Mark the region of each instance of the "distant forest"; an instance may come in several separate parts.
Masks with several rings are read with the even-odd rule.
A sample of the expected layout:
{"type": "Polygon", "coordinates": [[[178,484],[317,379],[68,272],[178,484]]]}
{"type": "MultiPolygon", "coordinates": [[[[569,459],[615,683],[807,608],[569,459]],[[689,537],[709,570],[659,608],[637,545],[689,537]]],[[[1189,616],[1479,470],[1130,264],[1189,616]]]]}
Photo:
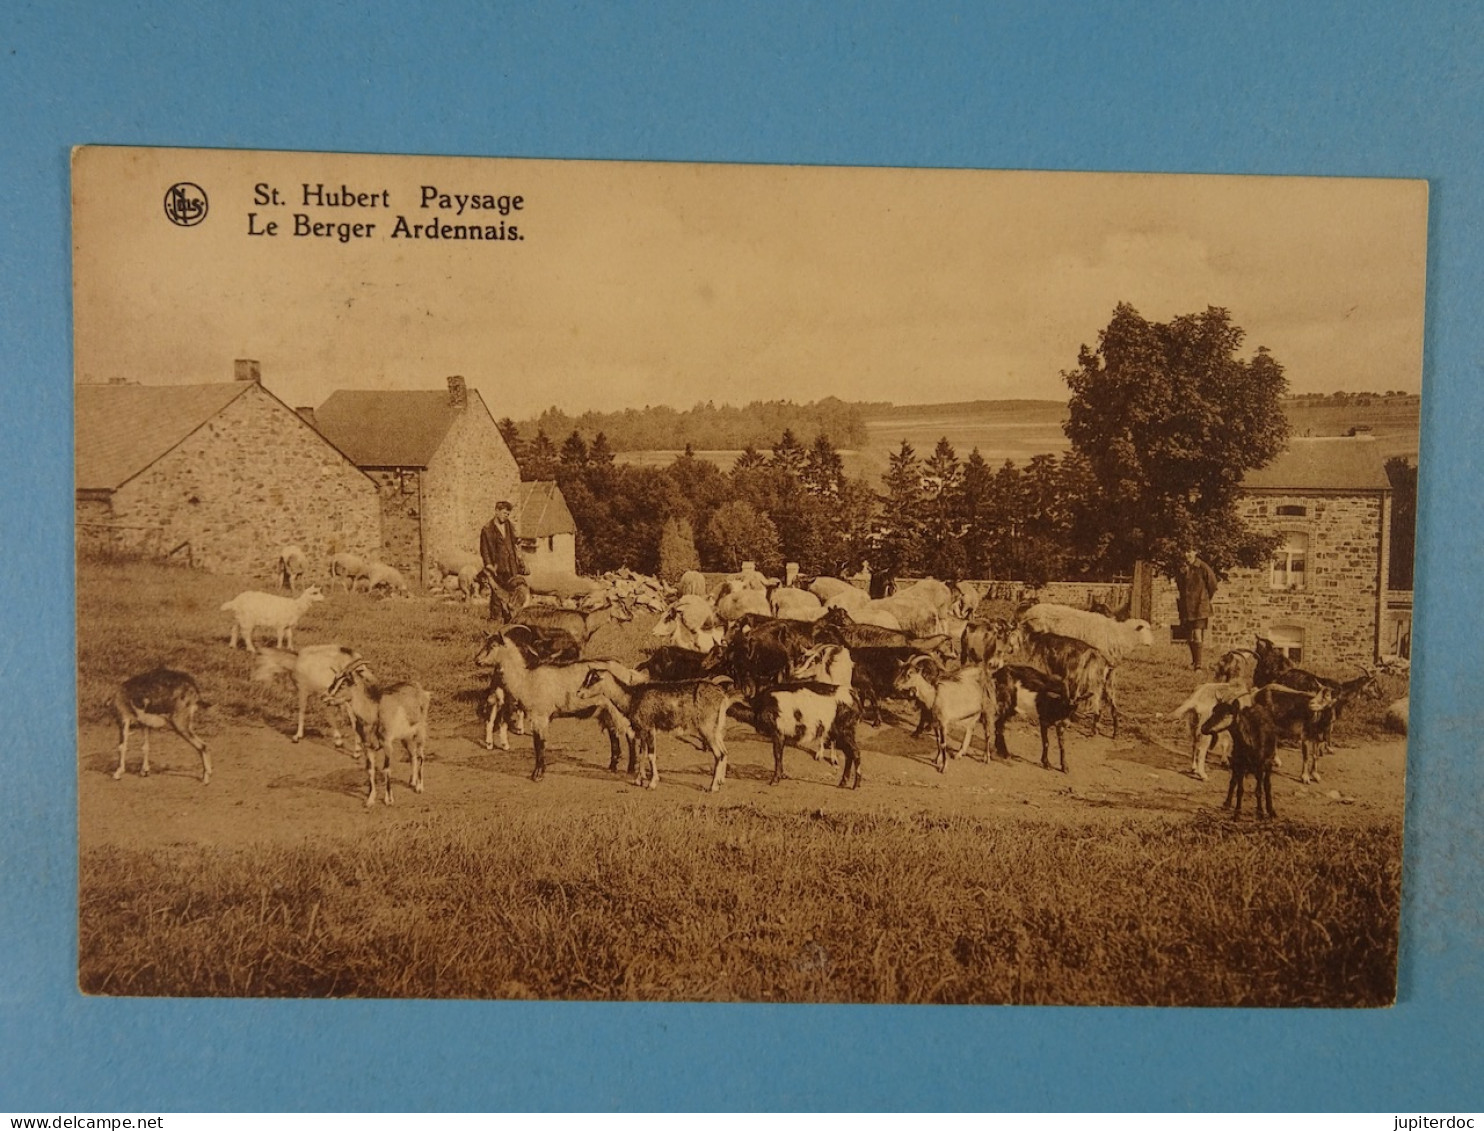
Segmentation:
{"type": "Polygon", "coordinates": [[[612,413],[587,412],[573,417],[552,406],[535,419],[515,423],[522,436],[534,437],[542,433],[557,442],[575,432],[589,438],[601,433],[614,452],[657,450],[739,450],[750,447],[767,449],[787,430],[807,447],[823,434],[837,447],[855,448],[866,444],[867,432],[862,406],[831,397],[800,405],[787,400],[757,401],[741,407],[704,402],[684,411],[665,406],[649,406],[612,413]]]}

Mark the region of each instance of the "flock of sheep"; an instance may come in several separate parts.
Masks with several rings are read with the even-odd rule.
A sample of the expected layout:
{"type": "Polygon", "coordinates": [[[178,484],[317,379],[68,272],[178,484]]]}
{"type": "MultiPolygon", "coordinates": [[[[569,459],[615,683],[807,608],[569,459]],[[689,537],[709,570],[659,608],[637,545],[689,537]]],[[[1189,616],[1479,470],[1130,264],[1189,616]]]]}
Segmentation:
{"type": "MultiPolygon", "coordinates": [[[[594,719],[609,738],[611,771],[619,770],[624,741],[634,783],[652,789],[660,780],[656,734],[692,739],[714,758],[710,790],[720,790],[727,773],[726,729],[734,717],[748,723],[773,745],[775,784],[784,777],[784,748],[793,747],[843,766],[840,787],[858,788],[862,777],[857,725],[864,715],[879,726],[882,700],[906,700],[918,710],[917,734],[933,730],[937,771],[969,750],[976,728],[983,727],[985,757],[1009,757],[1004,727],[1016,715],[1035,720],[1041,736],[1041,764],[1050,770],[1050,734],[1056,732],[1059,769],[1066,773],[1065,723],[1084,716],[1096,735],[1106,703],[1114,738],[1119,728],[1114,673],[1133,649],[1154,644],[1149,623],[1048,603],[1024,606],[1014,619],[975,618],[982,594],[971,585],[926,579],[877,601],[849,582],[823,576],[802,587],[782,585],[748,568],[709,589],[703,576],[689,572],[676,590],[626,572],[591,590],[573,609],[532,604],[488,637],[474,661],[491,672],[484,717],[486,747],[508,749],[511,726],[532,734],[535,781],[544,776],[547,736],[553,718],[594,719]],[[665,610],[652,632],[663,640],[635,667],[584,655],[595,632],[610,620],[629,620],[636,604],[665,610]]],[[[252,679],[292,678],[298,690],[298,742],[309,698],[329,704],[335,746],[343,745],[337,715],[343,716],[368,773],[367,805],[392,802],[391,751],[402,746],[411,764],[410,787],[420,793],[431,694],[414,682],[381,684],[358,653],[335,643],[293,648],[293,626],[324,593],[313,584],[294,597],[249,590],[221,606],[234,617],[229,643],[256,654],[252,679]],[[257,629],[276,632],[276,646],[255,647],[257,629]]],[[[1259,639],[1257,649],[1232,651],[1173,714],[1190,722],[1192,772],[1204,781],[1206,754],[1219,733],[1231,737],[1229,803],[1240,813],[1244,777],[1255,777],[1258,814],[1272,816],[1270,778],[1280,734],[1300,740],[1304,782],[1313,780],[1336,717],[1358,695],[1379,693],[1371,673],[1342,684],[1293,667],[1279,650],[1259,639]]],[[[143,774],[148,774],[148,730],[170,726],[200,753],[203,783],[212,773],[206,748],[192,727],[201,692],[189,674],[161,669],[125,681],[112,701],[120,732],[118,778],[123,774],[131,725],[145,728],[143,774]]],[[[400,578],[339,554],[329,563],[332,578],[405,592],[400,578]]],[[[289,546],[280,559],[281,584],[292,590],[304,577],[303,553],[289,546]]],[[[478,573],[465,582],[466,563],[444,564],[443,570],[467,597],[478,573]]]]}

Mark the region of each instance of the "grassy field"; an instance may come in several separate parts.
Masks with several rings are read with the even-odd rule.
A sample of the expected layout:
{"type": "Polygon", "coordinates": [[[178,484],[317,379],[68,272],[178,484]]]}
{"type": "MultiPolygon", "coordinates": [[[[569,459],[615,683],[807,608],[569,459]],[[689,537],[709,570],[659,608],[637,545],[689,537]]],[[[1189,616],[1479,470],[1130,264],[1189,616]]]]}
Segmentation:
{"type": "MultiPolygon", "coordinates": [[[[372,815],[358,804],[363,774],[322,740],[289,746],[294,706],[285,686],[250,683],[247,654],[224,647],[230,619],[219,604],[255,582],[137,561],[88,559],[79,564],[79,718],[88,740],[81,754],[80,986],[92,994],[516,997],[669,1000],[1384,1005],[1394,994],[1400,859],[1400,777],[1374,806],[1343,776],[1332,800],[1284,779],[1277,822],[1228,821],[1217,806],[1223,786],[1180,775],[1183,728],[1160,715],[1184,697],[1192,680],[1175,645],[1142,651],[1119,670],[1126,736],[1116,744],[1069,735],[1074,775],[1047,774],[1034,765],[1032,730],[1011,737],[1021,757],[1009,765],[956,764],[941,778],[926,765],[931,746],[894,727],[868,734],[867,784],[854,794],[831,788],[834,772],[799,755],[784,786],[766,786],[766,748],[739,723],[731,731],[735,773],[720,800],[697,801],[705,756],[667,739],[665,785],[653,795],[606,775],[606,749],[591,724],[562,723],[552,775],[532,786],[527,738],[510,755],[482,750],[475,713],[486,679],[470,662],[485,628],[479,606],[334,593],[306,617],[302,641],[352,641],[385,678],[415,677],[435,692],[430,791],[372,815]],[[193,672],[212,702],[201,729],[217,752],[217,776],[202,788],[188,747],[167,736],[155,776],[111,781],[104,702],[120,678],[162,662],[193,672]]],[[[600,630],[596,651],[633,661],[648,642],[650,618],[600,630]]],[[[1379,706],[1346,717],[1345,742],[1379,734],[1379,706]]]]}
{"type": "Polygon", "coordinates": [[[814,813],[788,816],[688,807],[581,820],[546,812],[472,830],[429,826],[370,834],[359,842],[228,852],[203,847],[160,854],[107,850],[85,855],[82,868],[81,987],[89,993],[144,995],[482,997],[809,1002],[1384,1005],[1394,998],[1400,849],[1398,831],[1233,826],[1224,821],[1103,829],[814,813]]]}

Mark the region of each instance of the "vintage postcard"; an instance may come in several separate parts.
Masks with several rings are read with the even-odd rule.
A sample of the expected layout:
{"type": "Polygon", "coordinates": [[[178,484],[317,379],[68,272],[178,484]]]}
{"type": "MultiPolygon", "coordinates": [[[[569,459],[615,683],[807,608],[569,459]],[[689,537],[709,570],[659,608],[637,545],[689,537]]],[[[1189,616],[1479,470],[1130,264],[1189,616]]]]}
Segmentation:
{"type": "Polygon", "coordinates": [[[671,164],[88,147],[73,154],[80,986],[86,994],[890,1003],[1386,1006],[1396,994],[1427,215],[1420,181],[671,164]]]}

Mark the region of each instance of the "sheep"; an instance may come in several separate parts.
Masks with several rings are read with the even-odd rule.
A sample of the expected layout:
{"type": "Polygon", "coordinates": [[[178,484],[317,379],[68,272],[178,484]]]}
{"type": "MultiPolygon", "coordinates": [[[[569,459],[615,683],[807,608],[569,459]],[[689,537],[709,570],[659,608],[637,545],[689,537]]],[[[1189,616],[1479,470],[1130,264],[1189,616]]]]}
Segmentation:
{"type": "MultiPolygon", "coordinates": [[[[841,608],[851,611],[864,607],[872,602],[869,592],[851,584],[842,582],[842,587],[834,590],[827,597],[816,591],[816,596],[821,596],[826,609],[841,608]]],[[[816,579],[815,586],[819,585],[821,579],[816,579]]]]}
{"type": "Polygon", "coordinates": [[[836,577],[822,576],[814,579],[806,589],[823,603],[828,605],[834,597],[842,593],[858,593],[861,600],[869,600],[868,593],[848,581],[836,577]]]}
{"type": "Polygon", "coordinates": [[[206,745],[195,732],[193,724],[197,710],[211,705],[201,698],[199,687],[193,677],[180,671],[159,667],[151,671],[128,678],[121,684],[110,703],[116,717],[120,736],[118,765],[112,777],[120,781],[125,771],[129,733],[133,724],[144,726],[141,777],[149,776],[149,731],[169,726],[196,750],[202,762],[202,785],[210,783],[212,768],[206,745]]]}
{"type": "Polygon", "coordinates": [[[324,595],[318,586],[311,585],[295,598],[288,598],[259,591],[245,591],[221,606],[221,611],[232,612],[235,617],[228,647],[236,648],[240,632],[248,652],[256,653],[253,638],[254,630],[259,626],[277,631],[277,647],[293,647],[293,629],[311,604],[324,600],[324,595]]]}
{"type": "Polygon", "coordinates": [[[948,613],[954,602],[954,595],[950,586],[936,579],[928,577],[920,580],[904,589],[900,589],[886,600],[907,600],[920,602],[932,608],[940,616],[948,613]]]}
{"type": "Polygon", "coordinates": [[[1040,730],[1043,768],[1050,770],[1048,733],[1051,727],[1055,727],[1058,744],[1061,773],[1067,773],[1064,739],[1065,722],[1073,715],[1074,703],[1067,696],[1064,682],[1033,667],[1014,664],[1003,664],[996,667],[983,669],[987,693],[992,694],[995,705],[994,741],[996,754],[1008,760],[1010,753],[1004,739],[1004,727],[1009,718],[1021,712],[1034,715],[1040,730]]]}
{"type": "Polygon", "coordinates": [[[981,668],[968,666],[950,675],[938,674],[919,658],[904,664],[894,685],[898,691],[911,694],[923,708],[931,713],[937,749],[934,765],[940,774],[944,772],[949,751],[948,740],[953,726],[965,727],[962,746],[952,757],[964,756],[970,748],[976,722],[982,721],[986,737],[985,760],[989,760],[989,733],[988,698],[984,693],[981,668]]]}
{"type": "Polygon", "coordinates": [[[369,788],[365,804],[369,808],[375,803],[378,765],[380,761],[384,783],[384,804],[392,805],[391,771],[392,750],[399,742],[405,747],[411,761],[410,786],[416,794],[424,792],[423,765],[428,729],[428,712],[431,695],[416,683],[404,682],[383,686],[376,683],[364,661],[359,660],[350,664],[334,677],[325,698],[333,704],[347,704],[354,718],[357,732],[363,745],[369,788]]]}
{"type": "Polygon", "coordinates": [[[1251,690],[1251,683],[1240,680],[1203,683],[1195,688],[1187,699],[1166,716],[1176,718],[1184,717],[1188,722],[1191,747],[1191,773],[1202,781],[1208,780],[1206,769],[1206,757],[1214,742],[1215,734],[1206,732],[1203,728],[1219,704],[1230,702],[1251,690]]]}
{"type": "MultiPolygon", "coordinates": [[[[842,685],[819,682],[790,682],[763,689],[750,699],[754,727],[771,741],[774,755],[774,774],[769,784],[776,785],[784,779],[783,752],[786,745],[808,749],[817,760],[827,744],[843,751],[845,756],[839,788],[859,788],[861,777],[861,759],[856,737],[856,728],[859,712],[849,681],[842,685]]],[[[825,667],[832,667],[838,677],[841,668],[838,655],[833,661],[825,661],[825,667]]]]}
{"type": "Polygon", "coordinates": [[[769,594],[769,602],[773,615],[782,618],[811,621],[818,619],[824,614],[824,607],[817,597],[807,591],[779,586],[769,594]]]}
{"type": "Polygon", "coordinates": [[[1017,618],[1022,625],[1035,632],[1049,632],[1083,641],[1100,651],[1111,664],[1116,666],[1134,647],[1154,645],[1152,629],[1148,622],[1140,619],[1117,621],[1100,614],[1049,603],[1038,603],[1020,613],[1017,618]]]}
{"type": "Polygon", "coordinates": [[[608,707],[625,720],[631,732],[635,751],[642,751],[647,759],[648,773],[639,770],[633,784],[650,789],[657,788],[659,777],[655,744],[655,731],[693,735],[713,757],[713,777],[708,791],[718,792],[725,779],[726,765],[725,727],[730,706],[738,700],[725,679],[703,679],[672,682],[648,682],[623,678],[610,669],[594,668],[585,675],[579,693],[579,699],[608,707]]]}
{"type": "Polygon", "coordinates": [[[707,583],[703,574],[695,570],[687,570],[680,576],[678,589],[681,596],[705,596],[707,592],[707,583]]]}
{"type": "Polygon", "coordinates": [[[467,564],[460,568],[455,579],[457,591],[463,595],[466,603],[470,602],[484,590],[482,565],[474,564],[467,564]]]}
{"type": "Polygon", "coordinates": [[[669,641],[671,645],[708,653],[722,642],[727,628],[716,617],[715,609],[708,598],[687,594],[677,599],[652,630],[652,635],[669,641]]]}
{"type": "Polygon", "coordinates": [[[369,566],[366,576],[368,594],[383,585],[390,593],[399,593],[404,596],[410,596],[408,584],[401,573],[392,566],[381,563],[375,563],[369,566]]]}
{"type": "Polygon", "coordinates": [[[329,561],[329,574],[331,581],[339,579],[347,591],[353,588],[358,580],[368,574],[368,567],[363,558],[353,553],[341,552],[332,555],[329,561]]]}
{"type": "MultiPolygon", "coordinates": [[[[545,772],[545,746],[551,718],[559,716],[585,718],[596,716],[610,737],[610,771],[616,770],[620,751],[614,731],[626,729],[611,714],[605,715],[598,704],[579,698],[582,682],[589,671],[599,669],[614,671],[631,682],[639,682],[643,677],[629,669],[605,660],[581,661],[569,664],[533,664],[508,631],[493,633],[475,657],[476,664],[493,668],[485,744],[487,750],[495,747],[494,733],[498,715],[500,749],[510,749],[501,706],[506,698],[525,713],[532,732],[535,760],[531,780],[540,782],[545,772]]],[[[631,767],[635,756],[631,747],[631,767]]]]}
{"type": "MultiPolygon", "coordinates": [[[[360,659],[358,653],[339,644],[316,644],[306,646],[297,652],[265,646],[258,654],[251,677],[256,682],[270,682],[279,674],[291,674],[298,691],[298,719],[296,731],[290,740],[296,744],[303,738],[306,705],[311,694],[322,696],[326,694],[335,677],[350,664],[360,659]]],[[[338,749],[343,747],[343,738],[332,711],[330,715],[334,747],[338,749]]],[[[351,727],[355,753],[360,753],[361,747],[353,716],[347,708],[346,714],[351,727]]]]}
{"type": "Polygon", "coordinates": [[[1114,667],[1100,650],[1081,640],[1057,634],[1025,629],[1024,646],[1029,657],[1040,662],[1047,672],[1065,682],[1068,696],[1077,710],[1086,705],[1091,716],[1090,735],[1097,736],[1104,700],[1107,704],[1112,720],[1112,738],[1117,737],[1119,715],[1113,689],[1114,667]]]}
{"type": "Polygon", "coordinates": [[[1408,734],[1409,716],[1409,696],[1404,696],[1389,704],[1384,715],[1383,724],[1386,729],[1404,735],[1408,734]]]}
{"type": "Polygon", "coordinates": [[[725,593],[716,600],[716,616],[724,622],[730,623],[749,613],[771,616],[772,612],[766,592],[755,589],[740,589],[742,590],[725,593]]]}
{"type": "Polygon", "coordinates": [[[301,582],[307,570],[307,559],[302,549],[296,545],[287,545],[280,552],[278,562],[280,584],[282,588],[293,592],[301,582]]]}
{"type": "Polygon", "coordinates": [[[1235,821],[1240,815],[1245,777],[1250,773],[1254,778],[1254,798],[1257,817],[1270,819],[1276,815],[1273,807],[1271,780],[1276,755],[1277,725],[1267,703],[1258,691],[1248,691],[1242,695],[1216,704],[1211,715],[1200,727],[1206,737],[1227,731],[1231,736],[1230,779],[1224,807],[1231,806],[1234,793],[1236,801],[1232,816],[1235,821]]]}

